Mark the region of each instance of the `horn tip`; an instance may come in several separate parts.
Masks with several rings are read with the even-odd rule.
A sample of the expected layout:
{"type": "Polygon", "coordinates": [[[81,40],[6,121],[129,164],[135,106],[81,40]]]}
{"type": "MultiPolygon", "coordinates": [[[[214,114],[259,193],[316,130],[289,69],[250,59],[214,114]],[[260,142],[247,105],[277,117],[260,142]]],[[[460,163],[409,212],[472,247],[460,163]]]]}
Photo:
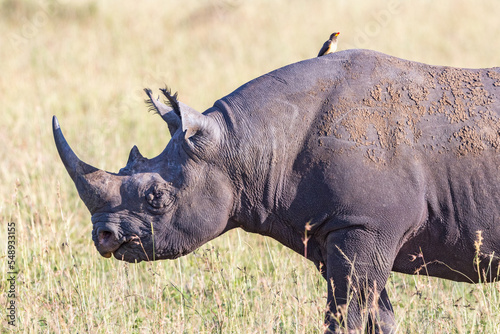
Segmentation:
{"type": "Polygon", "coordinates": [[[60,127],[57,117],[54,115],[52,119],[53,130],[55,131],[56,130],[60,129],[60,127]]]}

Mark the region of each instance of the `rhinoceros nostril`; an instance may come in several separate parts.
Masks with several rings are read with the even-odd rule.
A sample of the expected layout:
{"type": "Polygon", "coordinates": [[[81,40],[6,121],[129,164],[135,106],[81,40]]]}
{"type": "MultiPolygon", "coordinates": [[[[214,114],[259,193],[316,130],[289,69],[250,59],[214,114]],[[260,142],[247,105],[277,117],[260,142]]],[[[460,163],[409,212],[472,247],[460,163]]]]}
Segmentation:
{"type": "Polygon", "coordinates": [[[98,236],[98,241],[100,245],[106,244],[115,238],[113,238],[113,233],[109,231],[99,231],[98,236]]]}
{"type": "Polygon", "coordinates": [[[99,252],[102,256],[107,258],[111,257],[114,251],[120,247],[122,242],[118,238],[117,234],[111,230],[106,227],[100,227],[97,231],[96,247],[99,252]]]}

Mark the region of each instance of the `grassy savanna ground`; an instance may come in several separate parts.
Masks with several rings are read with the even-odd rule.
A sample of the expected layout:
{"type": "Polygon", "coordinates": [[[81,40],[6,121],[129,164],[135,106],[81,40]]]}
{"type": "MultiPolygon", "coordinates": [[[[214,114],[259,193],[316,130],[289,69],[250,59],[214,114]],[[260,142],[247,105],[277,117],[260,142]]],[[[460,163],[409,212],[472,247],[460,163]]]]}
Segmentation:
{"type": "MultiPolygon", "coordinates": [[[[158,117],[147,113],[142,87],[158,88],[167,83],[180,92],[180,99],[203,112],[216,100],[252,78],[284,65],[314,56],[332,31],[341,30],[339,50],[349,47],[370,48],[401,57],[429,63],[468,67],[500,66],[500,8],[496,1],[356,1],[237,1],[112,1],[0,0],[0,101],[2,116],[0,127],[0,209],[2,250],[0,298],[2,332],[47,333],[313,333],[321,331],[326,298],[326,285],[311,263],[272,240],[240,231],[233,231],[211,242],[192,254],[177,260],[133,265],[99,257],[92,243],[90,217],[57,155],[51,133],[51,115],[57,114],[69,142],[82,159],[96,166],[112,171],[123,167],[131,147],[136,143],[146,157],[156,156],[169,140],[166,124],[158,117]],[[16,327],[7,325],[7,225],[10,221],[16,224],[16,266],[19,271],[16,284],[16,327]]],[[[468,285],[423,277],[394,274],[387,285],[401,333],[500,333],[500,284],[468,285]]]]}

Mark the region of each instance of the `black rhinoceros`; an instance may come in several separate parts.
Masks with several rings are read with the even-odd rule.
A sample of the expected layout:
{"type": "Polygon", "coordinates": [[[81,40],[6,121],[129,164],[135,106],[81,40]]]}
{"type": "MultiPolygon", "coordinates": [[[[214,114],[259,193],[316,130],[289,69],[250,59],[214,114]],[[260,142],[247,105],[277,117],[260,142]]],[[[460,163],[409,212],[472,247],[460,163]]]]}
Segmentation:
{"type": "Polygon", "coordinates": [[[202,114],[179,102],[165,90],[170,107],[150,97],[149,103],[167,120],[172,138],[158,157],[145,159],[134,146],[127,164],[118,174],[102,171],[79,160],[65,141],[56,118],[52,121],[54,137],[61,158],[92,216],[94,242],[101,255],[130,262],[177,258],[231,229],[240,227],[247,231],[269,236],[313,261],[328,283],[328,310],[326,320],[330,330],[367,328],[385,332],[394,331],[394,316],[385,285],[391,271],[412,274],[418,273],[469,283],[498,281],[500,272],[500,69],[464,69],[425,65],[366,50],[347,50],[285,66],[251,81],[219,100],[202,114]]]}

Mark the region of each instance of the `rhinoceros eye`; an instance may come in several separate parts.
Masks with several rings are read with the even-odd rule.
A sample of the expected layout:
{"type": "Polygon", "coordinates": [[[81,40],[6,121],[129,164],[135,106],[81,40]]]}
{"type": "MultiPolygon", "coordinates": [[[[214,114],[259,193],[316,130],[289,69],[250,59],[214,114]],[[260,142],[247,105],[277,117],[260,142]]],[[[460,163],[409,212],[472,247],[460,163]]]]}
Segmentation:
{"type": "Polygon", "coordinates": [[[172,200],[172,196],[168,190],[168,186],[164,184],[156,184],[151,186],[149,190],[147,191],[145,196],[147,201],[150,206],[156,209],[162,209],[166,208],[171,204],[172,200]]]}

